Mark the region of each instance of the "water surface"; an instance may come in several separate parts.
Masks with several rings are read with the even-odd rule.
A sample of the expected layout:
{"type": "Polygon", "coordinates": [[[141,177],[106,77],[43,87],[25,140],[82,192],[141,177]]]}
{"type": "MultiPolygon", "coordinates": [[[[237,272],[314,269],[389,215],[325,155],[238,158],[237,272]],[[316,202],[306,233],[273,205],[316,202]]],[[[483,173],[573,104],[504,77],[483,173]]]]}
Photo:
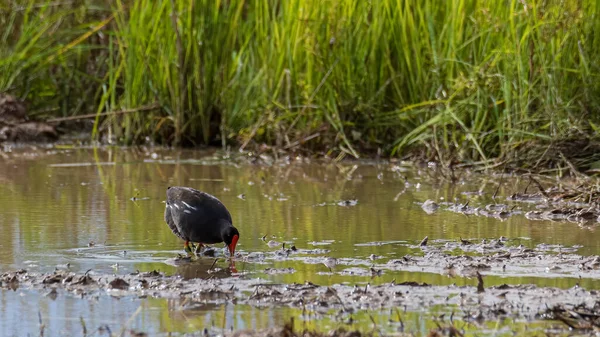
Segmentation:
{"type": "MultiPolygon", "coordinates": [[[[600,238],[594,226],[582,228],[569,222],[531,221],[516,215],[505,221],[441,211],[429,216],[419,206],[425,200],[493,203],[491,196],[497,187],[498,177],[479,178],[467,183],[451,184],[430,174],[427,169],[417,169],[397,163],[378,162],[358,163],[312,163],[291,158],[292,163],[253,164],[248,160],[232,159],[220,152],[155,149],[122,149],[116,148],[66,149],[18,149],[0,161],[0,226],[3,230],[0,245],[0,272],[22,268],[32,271],[50,271],[56,268],[103,273],[126,273],[157,270],[186,277],[204,277],[214,260],[207,257],[191,265],[175,265],[172,258],[183,252],[183,243],[172,234],[163,219],[165,191],[168,186],[182,185],[196,188],[217,196],[228,208],[241,235],[237,250],[243,255],[281,249],[270,241],[306,249],[323,249],[321,256],[367,259],[373,254],[389,259],[421,252],[415,246],[427,235],[431,240],[488,239],[504,236],[513,239],[513,243],[532,247],[540,243],[579,246],[578,254],[600,254],[600,238]]],[[[0,330],[19,336],[22,332],[39,333],[39,316],[51,332],[79,334],[82,328],[80,316],[91,331],[103,324],[116,328],[125,326],[155,333],[197,331],[199,327],[260,328],[282,323],[288,316],[299,315],[296,309],[260,309],[232,305],[186,308],[172,301],[153,299],[114,299],[102,297],[91,303],[61,293],[55,300],[36,291],[0,291],[0,330]],[[15,322],[23,312],[33,316],[25,325],[15,322]]],[[[323,264],[295,260],[258,263],[236,262],[237,271],[274,282],[311,282],[319,284],[347,283],[354,284],[412,281],[440,284],[475,285],[474,280],[424,272],[387,272],[379,277],[348,275],[341,272],[349,266],[338,265],[332,274],[323,264]],[[266,268],[293,268],[296,272],[272,275],[264,272],[266,268]]],[[[487,278],[487,285],[507,283],[531,283],[544,286],[569,287],[576,285],[600,289],[600,283],[592,279],[579,280],[575,277],[549,278],[542,273],[537,275],[494,277],[487,278]]],[[[430,321],[413,312],[414,331],[425,331],[430,321]]],[[[499,195],[509,195],[521,188],[517,179],[514,184],[504,184],[499,195]]],[[[317,326],[331,327],[338,324],[323,318],[304,321],[317,326]]],[[[227,264],[222,258],[217,264],[227,270],[227,264]]],[[[357,323],[369,327],[370,318],[357,323]]],[[[222,256],[222,245],[217,245],[217,255],[222,256]]]]}

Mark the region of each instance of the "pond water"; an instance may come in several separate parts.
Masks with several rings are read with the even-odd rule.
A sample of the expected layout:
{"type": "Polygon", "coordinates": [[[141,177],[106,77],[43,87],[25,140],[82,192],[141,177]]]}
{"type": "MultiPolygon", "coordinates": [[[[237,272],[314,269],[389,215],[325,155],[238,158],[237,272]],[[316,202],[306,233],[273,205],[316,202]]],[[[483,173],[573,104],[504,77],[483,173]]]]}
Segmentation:
{"type": "MultiPolygon", "coordinates": [[[[414,281],[438,285],[476,285],[476,280],[423,271],[388,271],[377,277],[353,272],[352,259],[368,261],[373,254],[383,261],[419,252],[418,244],[427,235],[430,240],[491,239],[503,236],[529,248],[544,243],[577,248],[578,255],[600,254],[600,236],[593,226],[584,228],[569,222],[531,221],[520,215],[506,220],[448,212],[425,214],[420,205],[424,200],[494,203],[492,197],[500,177],[480,177],[468,183],[451,184],[423,169],[388,162],[341,163],[313,163],[294,159],[292,163],[273,163],[267,158],[259,166],[247,159],[228,159],[221,152],[161,149],[75,148],[48,149],[15,149],[0,160],[0,272],[24,268],[30,271],[51,271],[55,268],[115,274],[157,270],[189,278],[206,276],[215,259],[206,257],[189,264],[173,264],[174,257],[183,252],[183,243],[173,235],[163,220],[166,187],[178,185],[193,187],[215,195],[227,206],[241,235],[237,249],[241,256],[280,249],[282,244],[316,251],[315,256],[339,258],[342,262],[331,271],[317,259],[270,260],[254,263],[239,259],[235,264],[238,272],[277,283],[356,284],[414,281]],[[292,268],[287,272],[271,274],[267,268],[292,268]]],[[[222,329],[262,328],[284,323],[291,316],[303,316],[302,310],[287,308],[260,308],[232,304],[220,305],[188,306],[180,300],[99,297],[94,299],[82,299],[66,294],[51,297],[39,290],[0,290],[0,330],[5,335],[39,334],[41,321],[47,334],[80,335],[84,326],[91,331],[106,324],[114,332],[124,328],[138,329],[152,334],[197,331],[203,328],[222,329]]],[[[486,277],[486,285],[527,283],[565,288],[578,284],[590,289],[600,289],[600,283],[593,278],[579,279],[574,275],[554,277],[541,273],[509,274],[486,277]]],[[[406,328],[423,332],[432,325],[428,311],[407,314],[406,328]]],[[[329,328],[338,325],[325,317],[303,317],[302,326],[329,328]]],[[[513,194],[522,183],[517,180],[501,185],[499,196],[513,194]]],[[[366,314],[357,313],[356,325],[369,328],[373,323],[366,314]]],[[[390,312],[374,312],[375,319],[387,321],[390,312]]],[[[227,262],[222,258],[217,263],[228,278],[227,262]]],[[[216,245],[217,255],[222,257],[222,246],[216,245]]]]}

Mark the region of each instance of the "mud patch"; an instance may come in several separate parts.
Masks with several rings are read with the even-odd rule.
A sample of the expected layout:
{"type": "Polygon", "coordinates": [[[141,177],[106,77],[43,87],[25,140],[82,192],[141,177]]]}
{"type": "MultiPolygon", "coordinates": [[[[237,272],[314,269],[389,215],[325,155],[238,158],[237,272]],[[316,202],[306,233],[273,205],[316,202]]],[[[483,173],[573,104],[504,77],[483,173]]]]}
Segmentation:
{"type": "MultiPolygon", "coordinates": [[[[497,219],[503,221],[515,215],[523,215],[530,220],[553,221],[563,221],[588,225],[600,224],[600,186],[592,178],[584,176],[585,180],[575,179],[569,179],[557,181],[540,182],[538,179],[550,180],[545,176],[535,177],[532,175],[520,177],[530,180],[522,192],[514,191],[505,197],[497,195],[499,187],[504,183],[501,177],[496,190],[491,198],[496,202],[489,204],[481,204],[473,196],[477,197],[485,195],[484,191],[472,192],[460,192],[469,198],[465,203],[429,200],[419,203],[424,212],[430,215],[440,211],[447,211],[472,216],[479,216],[497,219]],[[506,203],[498,203],[497,200],[505,200],[506,203]]],[[[510,178],[507,183],[514,183],[515,178],[510,178]]]]}
{"type": "MultiPolygon", "coordinates": [[[[595,329],[600,312],[600,293],[576,287],[568,289],[542,288],[531,285],[503,285],[480,289],[475,286],[437,286],[408,281],[399,284],[392,282],[378,285],[362,284],[351,285],[343,284],[325,286],[309,283],[278,284],[239,275],[222,279],[184,279],[178,276],[166,276],[158,272],[137,273],[118,276],[91,273],[81,274],[65,271],[58,271],[51,273],[34,273],[21,270],[1,274],[0,287],[9,291],[19,288],[37,289],[53,297],[68,296],[93,299],[99,296],[144,298],[150,297],[159,298],[185,299],[188,306],[231,303],[248,305],[261,308],[283,306],[303,309],[323,315],[336,315],[346,322],[359,312],[372,312],[384,310],[399,310],[403,312],[416,312],[435,309],[453,322],[477,323],[509,318],[523,321],[556,320],[564,322],[564,327],[585,331],[595,329]]],[[[433,330],[447,336],[453,328],[460,333],[460,329],[454,325],[440,324],[439,329],[433,330]]],[[[238,331],[227,335],[236,336],[256,336],[258,332],[238,331]]],[[[350,334],[345,330],[338,330],[336,336],[362,336],[359,334],[350,334]]],[[[278,337],[281,330],[260,331],[278,337]]],[[[294,337],[299,331],[285,335],[294,337]]],[[[322,336],[314,332],[310,336],[322,336]]]]}
{"type": "Polygon", "coordinates": [[[522,244],[512,245],[520,240],[508,240],[504,238],[499,239],[485,240],[475,244],[470,240],[461,239],[456,241],[438,240],[427,246],[417,246],[421,250],[421,254],[408,254],[400,258],[391,259],[384,263],[372,263],[373,268],[401,271],[423,271],[442,274],[450,276],[462,276],[473,277],[477,271],[484,272],[488,275],[507,276],[564,277],[591,278],[600,278],[600,256],[584,256],[573,253],[582,247],[568,247],[557,245],[540,244],[530,249],[522,244]]]}
{"type": "Polygon", "coordinates": [[[0,142],[4,141],[29,142],[33,141],[40,142],[47,142],[57,140],[58,134],[55,128],[47,123],[36,121],[30,121],[27,115],[27,109],[25,103],[20,101],[14,97],[6,94],[0,93],[0,142]]]}
{"type": "Polygon", "coordinates": [[[224,335],[230,337],[264,337],[262,336],[271,337],[365,337],[376,336],[372,333],[366,332],[365,333],[355,330],[351,330],[349,331],[343,328],[338,328],[328,332],[320,332],[315,330],[305,329],[296,330],[294,327],[294,321],[293,319],[282,327],[278,327],[265,330],[261,330],[257,331],[253,330],[240,330],[224,335]]]}
{"type": "MultiPolygon", "coordinates": [[[[318,249],[314,250],[298,249],[294,250],[282,248],[274,251],[243,253],[237,254],[238,260],[249,263],[270,264],[274,262],[291,261],[314,265],[323,265],[320,275],[327,271],[331,274],[350,276],[366,276],[377,277],[389,272],[420,272],[440,274],[452,277],[474,277],[478,271],[489,275],[507,277],[531,277],[554,278],[562,277],[600,279],[600,256],[585,256],[576,253],[582,246],[571,246],[540,244],[530,247],[528,238],[520,238],[510,239],[501,237],[496,239],[472,239],[444,240],[428,239],[426,243],[408,243],[404,241],[368,242],[355,244],[358,254],[363,251],[368,252],[371,246],[387,245],[402,246],[412,252],[400,257],[379,256],[371,254],[349,258],[335,258],[328,256],[329,251],[318,249]]],[[[268,268],[264,272],[268,274],[276,271],[268,268]]]]}

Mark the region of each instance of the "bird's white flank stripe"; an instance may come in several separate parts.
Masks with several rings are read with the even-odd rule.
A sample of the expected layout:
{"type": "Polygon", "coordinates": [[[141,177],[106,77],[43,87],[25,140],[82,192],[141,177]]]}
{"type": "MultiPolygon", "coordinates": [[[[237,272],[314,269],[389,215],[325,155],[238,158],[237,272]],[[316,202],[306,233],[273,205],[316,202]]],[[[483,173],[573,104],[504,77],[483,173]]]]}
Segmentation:
{"type": "Polygon", "coordinates": [[[184,213],[191,214],[191,211],[190,211],[186,209],[185,211],[184,209],[184,213]]]}
{"type": "Polygon", "coordinates": [[[197,208],[188,204],[184,201],[182,201],[183,204],[189,208],[193,210],[197,210],[197,208]]]}

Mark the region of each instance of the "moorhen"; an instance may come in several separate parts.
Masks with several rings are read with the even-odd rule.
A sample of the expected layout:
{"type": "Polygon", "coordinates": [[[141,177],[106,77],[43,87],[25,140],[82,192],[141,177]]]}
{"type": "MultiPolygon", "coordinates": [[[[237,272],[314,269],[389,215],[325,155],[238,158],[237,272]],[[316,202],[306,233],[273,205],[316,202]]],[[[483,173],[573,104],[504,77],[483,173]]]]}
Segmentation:
{"type": "Polygon", "coordinates": [[[204,244],[211,244],[224,242],[228,248],[232,258],[234,256],[236,245],[239,238],[239,232],[232,224],[232,219],[230,213],[220,200],[210,194],[188,187],[168,187],[165,214],[165,220],[174,234],[185,241],[184,248],[186,252],[191,253],[190,242],[199,244],[198,249],[204,244]]]}

